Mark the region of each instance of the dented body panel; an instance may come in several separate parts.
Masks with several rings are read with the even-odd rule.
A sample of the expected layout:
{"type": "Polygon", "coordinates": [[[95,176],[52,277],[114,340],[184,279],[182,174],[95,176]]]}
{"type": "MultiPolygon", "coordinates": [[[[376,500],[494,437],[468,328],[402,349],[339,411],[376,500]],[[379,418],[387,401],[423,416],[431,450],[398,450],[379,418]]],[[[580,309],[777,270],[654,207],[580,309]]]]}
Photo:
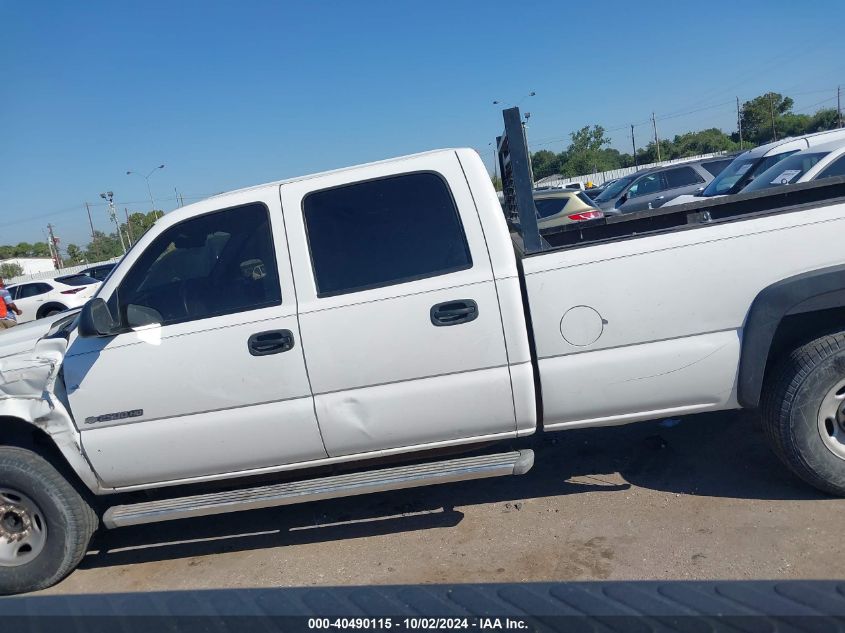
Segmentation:
{"type": "MultiPolygon", "coordinates": [[[[93,492],[104,492],[99,481],[83,453],[80,435],[65,403],[64,385],[61,380],[60,371],[67,347],[67,341],[63,338],[42,338],[34,342],[30,350],[0,357],[0,438],[4,418],[10,418],[25,422],[47,434],[85,485],[93,492]]],[[[22,344],[20,339],[14,344],[22,344]]]]}

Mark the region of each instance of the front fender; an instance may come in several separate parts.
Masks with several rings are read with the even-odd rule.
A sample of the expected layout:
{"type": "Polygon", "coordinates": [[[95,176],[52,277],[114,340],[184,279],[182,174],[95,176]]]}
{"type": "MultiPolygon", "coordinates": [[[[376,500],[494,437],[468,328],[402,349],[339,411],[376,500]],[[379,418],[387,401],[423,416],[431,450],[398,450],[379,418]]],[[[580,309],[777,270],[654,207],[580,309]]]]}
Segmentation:
{"type": "Polygon", "coordinates": [[[101,492],[100,483],[83,453],[80,435],[64,402],[64,389],[59,378],[61,365],[67,348],[67,340],[63,338],[42,338],[36,342],[32,349],[0,358],[0,418],[12,418],[30,424],[47,434],[86,486],[94,492],[101,492]]]}

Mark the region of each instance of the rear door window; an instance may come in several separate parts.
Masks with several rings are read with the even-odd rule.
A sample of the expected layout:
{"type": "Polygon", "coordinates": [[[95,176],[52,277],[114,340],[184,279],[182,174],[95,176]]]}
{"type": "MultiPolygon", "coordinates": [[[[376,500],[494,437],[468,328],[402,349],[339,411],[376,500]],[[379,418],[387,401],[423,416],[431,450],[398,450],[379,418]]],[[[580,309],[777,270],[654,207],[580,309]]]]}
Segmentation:
{"type": "Polygon", "coordinates": [[[19,287],[18,298],[23,299],[47,293],[51,291],[52,287],[45,283],[33,283],[31,284],[25,284],[19,287]]]}
{"type": "Polygon", "coordinates": [[[719,175],[732,161],[731,159],[724,159],[726,160],[713,161],[705,163],[702,163],[702,167],[715,177],[719,175]]]}
{"type": "Polygon", "coordinates": [[[666,188],[660,173],[653,173],[645,176],[636,181],[629,189],[628,194],[628,198],[635,198],[656,193],[666,188]]]}
{"type": "Polygon", "coordinates": [[[843,155],[820,172],[816,179],[821,179],[845,175],[845,155],[843,155]]]}
{"type": "Polygon", "coordinates": [[[703,177],[699,174],[691,167],[687,166],[666,170],[665,175],[668,189],[672,189],[696,185],[705,182],[703,177]]]}
{"type": "Polygon", "coordinates": [[[325,297],[382,287],[445,274],[470,268],[472,264],[469,248],[457,208],[445,180],[435,173],[421,172],[394,176],[336,187],[308,194],[303,201],[303,211],[318,297],[325,297]]]}

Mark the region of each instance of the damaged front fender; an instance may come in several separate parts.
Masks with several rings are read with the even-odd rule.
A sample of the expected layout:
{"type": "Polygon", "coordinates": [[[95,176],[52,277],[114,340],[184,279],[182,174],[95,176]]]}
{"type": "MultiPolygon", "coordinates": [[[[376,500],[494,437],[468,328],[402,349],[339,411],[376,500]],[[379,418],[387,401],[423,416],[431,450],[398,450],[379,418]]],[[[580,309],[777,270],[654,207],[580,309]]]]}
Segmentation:
{"type": "Polygon", "coordinates": [[[103,492],[99,481],[83,453],[80,436],[67,407],[64,386],[60,378],[60,370],[67,348],[67,339],[60,337],[39,339],[31,350],[10,355],[0,358],[0,438],[2,434],[3,418],[13,418],[30,424],[47,434],[86,486],[94,492],[103,492]]]}

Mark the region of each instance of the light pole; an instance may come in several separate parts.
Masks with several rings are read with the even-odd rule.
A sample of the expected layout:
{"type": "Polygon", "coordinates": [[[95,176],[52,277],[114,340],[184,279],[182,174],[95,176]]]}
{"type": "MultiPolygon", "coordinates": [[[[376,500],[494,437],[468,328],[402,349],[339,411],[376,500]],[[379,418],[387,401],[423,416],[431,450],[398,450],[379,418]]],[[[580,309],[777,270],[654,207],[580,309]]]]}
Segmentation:
{"type": "Polygon", "coordinates": [[[123,236],[117,216],[114,203],[114,195],[112,191],[108,191],[100,194],[100,197],[108,202],[109,212],[110,219],[113,221],[117,229],[124,255],[126,252],[126,247],[123,236]]]}
{"type": "Polygon", "coordinates": [[[128,175],[137,175],[141,176],[145,179],[151,203],[151,209],[158,218],[155,207],[155,203],[153,197],[149,181],[150,178],[156,171],[165,167],[166,165],[162,164],[152,169],[146,176],[138,172],[130,170],[125,173],[128,175]]]}

